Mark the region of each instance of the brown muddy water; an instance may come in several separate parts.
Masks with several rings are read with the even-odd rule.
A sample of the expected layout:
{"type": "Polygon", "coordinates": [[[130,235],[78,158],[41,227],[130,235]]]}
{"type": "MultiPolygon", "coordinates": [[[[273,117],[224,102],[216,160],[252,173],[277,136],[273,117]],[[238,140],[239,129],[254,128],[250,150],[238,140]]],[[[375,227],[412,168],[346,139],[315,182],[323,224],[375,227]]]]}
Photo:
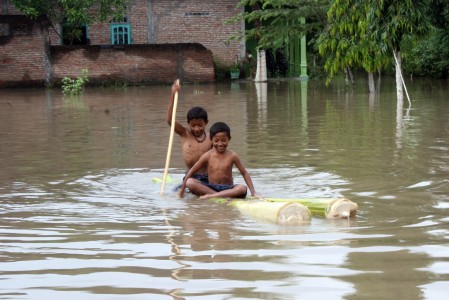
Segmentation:
{"type": "MultiPolygon", "coordinates": [[[[175,137],[169,172],[176,182],[167,184],[164,195],[160,195],[160,185],[152,180],[163,176],[170,130],[165,121],[170,85],[113,89],[86,89],[82,97],[63,97],[59,90],[49,91],[40,89],[0,90],[0,299],[132,299],[449,299],[449,91],[447,82],[421,81],[407,82],[412,104],[398,105],[392,80],[387,78],[376,98],[368,96],[364,83],[351,92],[337,83],[327,87],[313,82],[283,81],[257,85],[246,81],[183,86],[178,105],[178,120],[184,123],[187,110],[194,105],[204,106],[209,113],[210,122],[226,121],[232,129],[230,148],[236,151],[251,174],[258,194],[274,197],[346,197],[357,203],[360,209],[355,219],[329,220],[314,216],[310,223],[298,226],[281,226],[254,219],[229,206],[190,198],[179,199],[171,189],[183,178],[184,168],[180,153],[179,137],[175,137]]],[[[236,182],[244,182],[237,171],[236,182]]]]}

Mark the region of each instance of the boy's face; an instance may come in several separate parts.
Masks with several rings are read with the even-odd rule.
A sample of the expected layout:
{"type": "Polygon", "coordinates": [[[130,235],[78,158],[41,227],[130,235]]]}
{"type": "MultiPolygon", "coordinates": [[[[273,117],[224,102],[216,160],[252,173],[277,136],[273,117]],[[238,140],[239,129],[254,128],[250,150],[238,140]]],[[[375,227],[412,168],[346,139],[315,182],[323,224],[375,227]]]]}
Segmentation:
{"type": "Polygon", "coordinates": [[[190,130],[195,137],[202,137],[204,134],[207,123],[208,122],[203,119],[191,119],[189,123],[188,123],[190,130]]]}
{"type": "Polygon", "coordinates": [[[212,143],[214,148],[219,152],[221,153],[225,151],[228,145],[230,139],[226,132],[218,132],[212,139],[212,143]]]}

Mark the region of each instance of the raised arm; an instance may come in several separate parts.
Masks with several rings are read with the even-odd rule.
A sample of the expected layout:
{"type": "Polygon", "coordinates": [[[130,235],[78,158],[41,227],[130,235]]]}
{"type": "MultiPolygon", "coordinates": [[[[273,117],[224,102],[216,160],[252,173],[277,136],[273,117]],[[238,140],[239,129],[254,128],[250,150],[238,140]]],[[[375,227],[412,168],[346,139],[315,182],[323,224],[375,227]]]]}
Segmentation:
{"type": "MultiPolygon", "coordinates": [[[[174,102],[175,95],[178,91],[179,94],[180,88],[179,80],[175,80],[171,88],[171,95],[168,107],[167,114],[167,122],[171,127],[174,102]]],[[[175,127],[174,129],[177,134],[181,136],[185,134],[187,129],[180,123],[175,120],[175,127]]]]}

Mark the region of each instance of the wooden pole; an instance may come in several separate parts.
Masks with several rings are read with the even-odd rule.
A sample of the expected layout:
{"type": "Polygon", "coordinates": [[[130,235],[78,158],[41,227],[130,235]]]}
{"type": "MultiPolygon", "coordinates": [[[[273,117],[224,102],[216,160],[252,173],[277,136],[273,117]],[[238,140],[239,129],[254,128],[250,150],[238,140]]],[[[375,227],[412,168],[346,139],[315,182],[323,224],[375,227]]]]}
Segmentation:
{"type": "MultiPolygon", "coordinates": [[[[172,149],[174,133],[176,118],[176,114],[178,98],[178,92],[176,92],[174,96],[174,101],[173,106],[171,123],[170,130],[170,134],[168,148],[167,152],[165,168],[160,191],[160,195],[164,193],[165,184],[168,172],[168,171],[172,149]]],[[[179,86],[179,78],[176,82],[179,86]]]]}
{"type": "Polygon", "coordinates": [[[405,90],[409,105],[410,108],[411,106],[411,102],[406,85],[402,74],[401,65],[398,60],[396,54],[394,50],[393,49],[393,54],[395,61],[396,67],[400,76],[401,81],[403,86],[405,90]]]}

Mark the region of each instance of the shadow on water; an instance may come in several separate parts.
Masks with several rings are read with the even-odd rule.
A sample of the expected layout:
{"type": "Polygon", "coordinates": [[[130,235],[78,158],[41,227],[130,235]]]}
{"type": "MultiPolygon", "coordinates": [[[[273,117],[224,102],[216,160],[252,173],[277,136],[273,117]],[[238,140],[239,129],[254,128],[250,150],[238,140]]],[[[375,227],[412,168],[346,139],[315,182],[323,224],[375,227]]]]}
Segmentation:
{"type": "MultiPolygon", "coordinates": [[[[87,89],[81,98],[63,98],[59,91],[25,90],[0,91],[1,156],[0,189],[0,299],[82,298],[87,299],[195,299],[317,299],[390,299],[400,297],[411,299],[443,299],[449,290],[447,229],[449,202],[449,158],[448,87],[437,82],[417,82],[410,87],[412,106],[398,105],[391,82],[385,82],[379,95],[371,97],[359,86],[352,92],[337,84],[325,87],[313,82],[281,81],[259,84],[237,81],[228,83],[182,86],[178,108],[178,120],[185,123],[185,114],[192,105],[205,106],[211,122],[226,121],[232,129],[230,148],[236,151],[250,172],[258,192],[263,195],[290,198],[347,197],[359,204],[358,218],[349,220],[329,220],[314,216],[310,224],[299,226],[280,226],[251,218],[228,206],[192,198],[179,199],[172,190],[182,179],[184,172],[179,140],[175,141],[170,172],[174,182],[168,184],[163,195],[153,178],[162,176],[167,148],[169,129],[165,121],[170,86],[157,86],[121,89],[87,89]]],[[[241,175],[235,172],[236,182],[243,182],[241,175]]]]}

